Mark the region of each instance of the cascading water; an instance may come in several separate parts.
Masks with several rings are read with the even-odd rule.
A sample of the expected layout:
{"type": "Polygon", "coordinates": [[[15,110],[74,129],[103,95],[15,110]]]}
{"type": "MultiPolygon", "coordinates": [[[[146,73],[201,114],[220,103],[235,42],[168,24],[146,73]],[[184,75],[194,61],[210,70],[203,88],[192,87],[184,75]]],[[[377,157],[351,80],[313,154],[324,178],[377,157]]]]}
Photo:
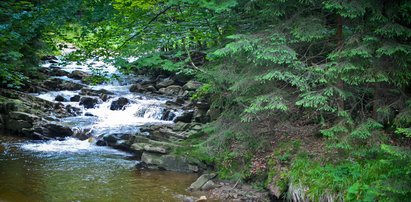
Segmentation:
{"type": "MultiPolygon", "coordinates": [[[[129,92],[129,88],[136,78],[119,73],[114,66],[99,61],[87,60],[83,66],[76,63],[70,63],[60,69],[71,73],[75,70],[79,70],[90,73],[89,66],[105,66],[105,70],[109,77],[116,74],[118,79],[109,83],[93,86],[89,86],[90,89],[99,91],[103,89],[115,93],[105,102],[101,101],[93,108],[88,109],[76,102],[62,102],[65,106],[69,105],[82,110],[81,115],[60,120],[65,124],[74,128],[82,129],[87,128],[93,130],[92,135],[98,137],[108,132],[113,133],[135,133],[139,127],[148,124],[171,124],[172,120],[165,120],[164,117],[166,98],[154,97],[149,97],[139,94],[134,94],[129,92]],[[111,103],[121,97],[128,99],[131,103],[126,106],[124,110],[110,110],[111,103]]],[[[80,93],[80,91],[50,91],[36,96],[49,101],[54,101],[58,94],[66,99],[64,100],[70,100],[71,97],[80,93]]],[[[75,82],[80,82],[65,76],[57,77],[58,78],[75,82]]],[[[174,116],[174,117],[182,112],[173,109],[174,116]]],[[[44,64],[44,67],[49,67],[51,64],[44,64]]]]}
{"type": "MultiPolygon", "coordinates": [[[[96,146],[93,141],[76,139],[71,137],[61,141],[56,140],[44,141],[30,141],[12,138],[6,138],[0,134],[0,201],[138,201],[182,201],[177,196],[186,193],[185,188],[195,179],[195,175],[167,172],[156,172],[138,171],[134,167],[137,162],[130,154],[107,147],[96,146]]],[[[164,115],[166,98],[153,97],[130,93],[128,89],[136,78],[119,74],[119,81],[88,87],[94,90],[104,89],[113,93],[105,102],[100,99],[95,108],[85,108],[77,102],[70,102],[70,98],[81,93],[81,91],[53,91],[36,95],[37,97],[54,102],[56,96],[61,96],[67,101],[61,103],[80,109],[79,115],[57,120],[63,124],[69,126],[74,130],[81,131],[87,131],[96,138],[108,133],[122,133],[133,134],[142,126],[148,124],[172,124],[171,120],[162,120],[164,115]],[[121,110],[111,110],[110,105],[121,97],[126,98],[130,102],[121,110]]],[[[90,72],[88,65],[95,66],[104,66],[108,74],[118,74],[117,70],[112,65],[89,59],[83,66],[72,62],[60,68],[69,72],[76,70],[90,72]]],[[[55,78],[81,83],[81,81],[59,76],[55,78]]],[[[179,110],[175,110],[170,113],[180,114],[179,110]]],[[[50,67],[49,63],[44,67],[50,67]]]]}

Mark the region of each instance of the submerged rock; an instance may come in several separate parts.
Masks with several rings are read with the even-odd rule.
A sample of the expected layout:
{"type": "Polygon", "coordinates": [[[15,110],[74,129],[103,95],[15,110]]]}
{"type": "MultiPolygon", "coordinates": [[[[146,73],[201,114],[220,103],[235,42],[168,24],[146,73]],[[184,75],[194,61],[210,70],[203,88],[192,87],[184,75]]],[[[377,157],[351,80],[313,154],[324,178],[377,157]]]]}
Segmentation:
{"type": "Polygon", "coordinates": [[[186,158],[181,156],[171,155],[165,155],[147,152],[143,152],[141,159],[141,161],[151,168],[155,168],[172,171],[183,172],[198,172],[198,166],[193,164],[186,158]]]}

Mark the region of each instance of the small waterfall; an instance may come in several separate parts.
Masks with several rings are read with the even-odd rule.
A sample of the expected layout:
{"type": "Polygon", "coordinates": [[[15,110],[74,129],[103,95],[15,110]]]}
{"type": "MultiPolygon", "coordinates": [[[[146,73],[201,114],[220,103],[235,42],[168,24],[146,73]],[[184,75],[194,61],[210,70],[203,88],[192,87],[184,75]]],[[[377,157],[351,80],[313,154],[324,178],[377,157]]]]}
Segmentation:
{"type": "MultiPolygon", "coordinates": [[[[86,87],[97,91],[103,89],[114,93],[109,95],[109,99],[104,102],[97,96],[94,96],[98,101],[94,108],[85,108],[77,102],[70,101],[70,98],[81,93],[81,91],[51,91],[37,96],[43,99],[54,102],[57,96],[63,97],[65,106],[70,105],[71,107],[80,109],[79,116],[68,117],[61,120],[62,123],[69,126],[75,130],[76,136],[81,139],[87,139],[90,135],[98,137],[102,134],[113,133],[123,133],[134,134],[141,126],[149,124],[171,124],[173,119],[182,111],[175,109],[169,109],[165,104],[168,99],[156,97],[145,97],[144,95],[132,93],[129,90],[131,84],[135,83],[135,79],[144,80],[145,78],[121,74],[113,65],[102,62],[95,59],[91,59],[82,64],[72,62],[67,64],[59,63],[60,69],[68,72],[72,72],[77,69],[91,74],[90,66],[93,68],[102,68],[106,72],[108,76],[116,75],[118,79],[110,82],[93,86],[86,87]],[[109,110],[112,103],[121,97],[126,98],[130,102],[121,110],[109,110]],[[87,131],[87,135],[81,131],[87,131]]],[[[57,78],[78,83],[82,81],[69,78],[66,76],[57,78]]],[[[50,64],[45,64],[44,67],[50,66],[50,64]]]]}

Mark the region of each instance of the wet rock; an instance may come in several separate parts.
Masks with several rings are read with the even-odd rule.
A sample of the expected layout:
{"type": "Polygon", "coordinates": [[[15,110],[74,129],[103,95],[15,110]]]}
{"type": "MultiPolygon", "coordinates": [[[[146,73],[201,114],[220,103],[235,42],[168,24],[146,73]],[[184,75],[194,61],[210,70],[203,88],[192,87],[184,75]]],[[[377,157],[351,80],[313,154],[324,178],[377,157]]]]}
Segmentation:
{"type": "Polygon", "coordinates": [[[79,102],[81,97],[80,95],[76,95],[70,98],[71,103],[72,102],[79,102]]]}
{"type": "Polygon", "coordinates": [[[183,91],[181,86],[175,85],[171,85],[165,88],[161,88],[159,89],[159,93],[165,94],[168,95],[182,95],[183,91]]]}
{"type": "Polygon", "coordinates": [[[205,190],[203,189],[202,189],[205,184],[216,177],[217,175],[213,173],[209,174],[204,174],[199,177],[196,181],[192,183],[188,189],[190,191],[194,191],[205,190]]]}
{"type": "Polygon", "coordinates": [[[170,109],[165,109],[163,114],[161,118],[161,120],[169,121],[173,120],[176,116],[176,114],[170,109]]]}
{"type": "Polygon", "coordinates": [[[103,136],[102,140],[99,140],[95,143],[99,146],[110,146],[114,148],[126,151],[130,151],[131,141],[128,140],[130,140],[132,136],[131,134],[124,133],[115,133],[113,134],[107,134],[103,136]]]}
{"type": "Polygon", "coordinates": [[[45,136],[37,132],[30,132],[30,135],[27,136],[35,140],[51,140],[52,138],[45,136]]]}
{"type": "Polygon", "coordinates": [[[92,129],[90,128],[79,128],[81,129],[77,129],[73,131],[73,136],[81,140],[86,140],[90,138],[91,136],[92,138],[91,132],[92,134],[92,129]]]}
{"type": "Polygon", "coordinates": [[[187,82],[183,87],[184,90],[196,90],[201,87],[202,87],[203,83],[197,81],[191,80],[187,82]]]}
{"type": "Polygon", "coordinates": [[[130,103],[130,102],[127,98],[121,97],[111,103],[110,110],[124,110],[126,105],[130,103]]]}
{"type": "Polygon", "coordinates": [[[100,98],[100,100],[101,98],[103,102],[105,102],[112,97],[110,97],[110,96],[106,94],[103,94],[99,96],[100,98]]]}
{"type": "Polygon", "coordinates": [[[70,106],[72,105],[67,105],[65,108],[67,112],[68,112],[73,115],[79,115],[81,113],[81,109],[76,107],[70,106]]]}
{"type": "Polygon", "coordinates": [[[68,77],[74,79],[78,80],[82,80],[91,76],[89,73],[78,70],[75,70],[69,74],[68,77]]]}
{"type": "Polygon", "coordinates": [[[183,112],[180,116],[177,116],[174,120],[174,122],[178,122],[191,123],[194,115],[194,111],[192,110],[188,111],[183,112]]]}
{"type": "Polygon", "coordinates": [[[156,86],[158,89],[167,87],[173,84],[174,84],[174,80],[170,79],[171,78],[167,78],[161,81],[157,82],[156,86]]]}
{"type": "Polygon", "coordinates": [[[134,84],[130,87],[129,91],[132,92],[134,92],[141,93],[146,91],[145,87],[144,87],[140,84],[134,84]]]}
{"type": "Polygon", "coordinates": [[[186,158],[181,156],[156,154],[156,153],[143,152],[141,159],[141,161],[148,165],[148,166],[157,167],[161,169],[172,171],[183,172],[194,172],[194,170],[198,167],[196,166],[191,164],[189,160],[186,158]]]}
{"type": "Polygon", "coordinates": [[[61,95],[57,95],[54,100],[59,102],[63,102],[68,101],[61,95]]]}
{"type": "Polygon", "coordinates": [[[83,105],[85,109],[86,108],[94,108],[98,102],[98,99],[97,98],[89,97],[81,97],[79,105],[83,105]]]}
{"type": "Polygon", "coordinates": [[[91,114],[93,113],[87,112],[83,115],[86,116],[94,117],[96,115],[91,114]]]}
{"type": "Polygon", "coordinates": [[[51,137],[59,137],[63,138],[65,137],[72,136],[73,134],[73,130],[72,132],[71,128],[64,126],[52,123],[50,123],[43,126],[46,130],[43,131],[43,134],[46,134],[46,136],[51,137]]]}

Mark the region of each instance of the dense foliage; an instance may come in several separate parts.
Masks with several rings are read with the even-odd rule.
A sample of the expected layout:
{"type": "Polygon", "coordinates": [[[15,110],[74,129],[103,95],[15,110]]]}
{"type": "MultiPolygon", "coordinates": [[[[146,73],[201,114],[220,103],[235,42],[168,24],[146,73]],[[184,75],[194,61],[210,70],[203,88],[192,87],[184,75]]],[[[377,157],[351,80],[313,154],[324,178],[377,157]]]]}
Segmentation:
{"type": "Polygon", "coordinates": [[[409,88],[411,79],[411,3],[406,0],[391,1],[375,0],[344,1],[338,0],[259,0],[255,1],[235,0],[181,0],[162,0],[132,1],[128,0],[100,1],[18,1],[8,0],[0,3],[1,13],[0,37],[1,43],[0,74],[3,84],[19,84],[27,68],[36,54],[46,49],[39,47],[39,42],[53,42],[57,40],[75,44],[80,50],[71,55],[75,60],[92,56],[104,56],[112,60],[124,71],[131,72],[143,68],[153,69],[194,76],[206,83],[192,98],[210,100],[212,109],[219,112],[220,116],[203,132],[207,135],[187,141],[189,154],[215,165],[221,177],[252,182],[264,187],[270,184],[279,187],[284,196],[297,200],[394,201],[411,197],[411,105],[409,88]],[[291,149],[278,143],[291,144],[302,142],[291,149]],[[128,62],[127,57],[139,57],[133,62],[128,62]]]}

